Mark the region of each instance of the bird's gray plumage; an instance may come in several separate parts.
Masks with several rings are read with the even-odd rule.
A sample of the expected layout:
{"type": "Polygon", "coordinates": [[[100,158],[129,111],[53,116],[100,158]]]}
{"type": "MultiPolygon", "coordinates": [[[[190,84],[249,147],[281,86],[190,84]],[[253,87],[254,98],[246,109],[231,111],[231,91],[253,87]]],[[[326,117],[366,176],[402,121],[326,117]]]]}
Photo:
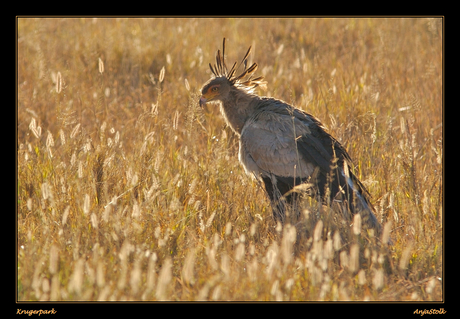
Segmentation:
{"type": "Polygon", "coordinates": [[[238,68],[236,62],[228,72],[225,62],[225,38],[223,54],[218,51],[215,66],[209,65],[215,77],[209,80],[202,88],[201,105],[211,102],[220,102],[221,112],[228,124],[239,137],[239,159],[248,174],[253,176],[264,184],[271,201],[275,219],[283,221],[285,217],[286,207],[296,201],[296,193],[292,191],[295,186],[308,183],[311,195],[316,196],[325,203],[340,202],[347,206],[352,213],[360,212],[368,226],[379,229],[380,225],[374,215],[369,193],[351,171],[351,159],[341,144],[328,133],[317,118],[278,99],[257,96],[253,92],[256,87],[266,85],[261,76],[252,80],[252,75],[257,69],[256,62],[246,69],[246,63],[251,47],[240,64],[245,66],[243,72],[236,76],[238,68]]]}

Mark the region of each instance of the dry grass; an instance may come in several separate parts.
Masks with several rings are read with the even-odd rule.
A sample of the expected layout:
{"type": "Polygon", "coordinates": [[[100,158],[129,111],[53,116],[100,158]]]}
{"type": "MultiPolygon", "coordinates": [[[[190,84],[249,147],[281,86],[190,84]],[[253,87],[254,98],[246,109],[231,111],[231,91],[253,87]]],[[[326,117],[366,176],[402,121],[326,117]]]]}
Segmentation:
{"type": "Polygon", "coordinates": [[[438,300],[442,300],[442,23],[439,19],[55,19],[18,19],[18,99],[17,154],[18,300],[438,300]],[[342,238],[333,230],[327,210],[310,202],[298,227],[275,225],[264,191],[245,174],[237,159],[237,140],[215,107],[198,108],[198,88],[211,76],[207,63],[212,62],[224,36],[228,38],[228,61],[238,60],[251,44],[255,50],[250,58],[259,63],[259,73],[268,79],[268,90],[262,94],[281,98],[319,117],[355,160],[355,171],[371,192],[378,215],[394,244],[391,248],[381,247],[367,230],[346,226],[342,230],[342,238]]]}

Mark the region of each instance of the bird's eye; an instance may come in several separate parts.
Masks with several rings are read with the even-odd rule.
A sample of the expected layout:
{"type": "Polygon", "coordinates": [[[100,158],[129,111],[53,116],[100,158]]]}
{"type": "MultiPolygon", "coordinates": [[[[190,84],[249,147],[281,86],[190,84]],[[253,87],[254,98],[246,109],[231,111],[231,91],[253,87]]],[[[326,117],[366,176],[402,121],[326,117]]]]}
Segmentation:
{"type": "Polygon", "coordinates": [[[218,87],[212,87],[211,90],[213,92],[217,92],[218,91],[218,87]]]}

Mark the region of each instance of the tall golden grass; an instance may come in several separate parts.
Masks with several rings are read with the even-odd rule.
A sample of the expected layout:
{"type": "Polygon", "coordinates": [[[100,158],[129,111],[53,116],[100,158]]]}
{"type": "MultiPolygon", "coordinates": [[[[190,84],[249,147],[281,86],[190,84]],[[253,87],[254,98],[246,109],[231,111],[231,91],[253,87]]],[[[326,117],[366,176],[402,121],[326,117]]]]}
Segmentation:
{"type": "Polygon", "coordinates": [[[18,252],[17,266],[18,300],[239,300],[273,301],[278,300],[386,300],[443,300],[442,153],[442,18],[250,18],[201,19],[197,18],[138,19],[118,18],[18,18],[17,228],[18,252]],[[198,108],[199,88],[210,76],[208,65],[225,36],[228,40],[227,61],[237,61],[252,44],[251,60],[260,64],[258,74],[266,76],[269,90],[259,93],[283,99],[318,117],[354,158],[355,172],[371,193],[378,218],[385,227],[384,236],[392,238],[392,247],[378,245],[380,239],[359,226],[359,219],[335,232],[327,209],[319,209],[313,201],[307,203],[299,224],[277,225],[272,218],[270,206],[261,187],[245,174],[237,159],[238,141],[215,107],[198,108]]]}

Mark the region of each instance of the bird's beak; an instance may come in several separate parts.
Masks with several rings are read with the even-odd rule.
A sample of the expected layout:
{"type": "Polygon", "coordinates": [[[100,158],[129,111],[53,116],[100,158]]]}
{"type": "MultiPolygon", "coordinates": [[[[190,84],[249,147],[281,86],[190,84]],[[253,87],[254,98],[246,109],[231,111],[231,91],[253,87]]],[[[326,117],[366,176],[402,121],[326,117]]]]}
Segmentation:
{"type": "Polygon", "coordinates": [[[201,96],[200,101],[199,99],[199,103],[200,107],[202,107],[206,104],[207,100],[204,96],[201,96]]]}

